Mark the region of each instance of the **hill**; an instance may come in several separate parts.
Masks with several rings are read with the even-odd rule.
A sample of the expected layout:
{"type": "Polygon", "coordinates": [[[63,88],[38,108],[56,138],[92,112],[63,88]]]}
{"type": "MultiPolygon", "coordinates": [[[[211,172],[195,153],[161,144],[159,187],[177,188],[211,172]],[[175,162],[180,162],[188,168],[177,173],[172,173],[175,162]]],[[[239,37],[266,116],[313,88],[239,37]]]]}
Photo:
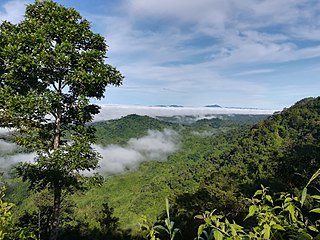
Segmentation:
{"type": "MultiPolygon", "coordinates": [[[[106,176],[101,186],[94,186],[86,193],[77,195],[75,199],[70,199],[76,206],[70,216],[75,226],[84,228],[88,232],[93,229],[99,229],[99,223],[98,218],[104,202],[114,210],[111,214],[120,220],[117,222],[118,230],[136,237],[138,230],[138,224],[143,214],[153,224],[163,217],[164,198],[170,198],[172,219],[184,234],[183,239],[194,239],[198,223],[194,220],[194,216],[206,210],[216,209],[217,213],[222,213],[235,220],[243,219],[247,212],[246,198],[250,197],[261,184],[268,186],[274,191],[291,191],[304,185],[309,177],[320,165],[319,157],[320,149],[320,98],[308,98],[300,101],[288,108],[252,125],[235,123],[229,120],[217,118],[201,120],[192,124],[180,124],[162,121],[144,116],[131,115],[119,120],[95,123],[97,129],[98,143],[107,144],[125,144],[129,139],[142,137],[151,129],[161,131],[170,127],[178,132],[180,137],[180,149],[168,156],[167,161],[145,161],[134,171],[127,171],[122,174],[113,176],[106,176]]],[[[19,214],[26,209],[37,209],[32,204],[32,198],[27,198],[19,207],[19,214]]],[[[250,222],[240,222],[246,227],[250,227],[250,222]]],[[[246,116],[244,121],[248,122],[251,118],[246,116]]],[[[318,187],[319,182],[314,182],[314,187],[318,187]]]]}
{"type": "Polygon", "coordinates": [[[320,137],[320,98],[307,98],[298,102],[290,108],[286,109],[279,113],[275,114],[268,119],[260,122],[252,127],[237,143],[234,147],[218,156],[212,158],[213,162],[218,159],[229,165],[242,164],[246,166],[242,175],[250,183],[257,182],[259,185],[261,181],[270,184],[275,180],[275,186],[290,187],[288,188],[302,186],[311,176],[314,169],[320,168],[320,161],[318,160],[320,137]]]}
{"type": "Polygon", "coordinates": [[[99,144],[105,145],[110,144],[124,144],[131,138],[138,138],[147,135],[148,130],[158,130],[160,131],[166,128],[172,128],[174,129],[179,127],[179,125],[171,123],[164,122],[157,119],[146,116],[142,116],[134,114],[132,114],[119,119],[93,123],[92,125],[96,130],[96,136],[99,144]]]}

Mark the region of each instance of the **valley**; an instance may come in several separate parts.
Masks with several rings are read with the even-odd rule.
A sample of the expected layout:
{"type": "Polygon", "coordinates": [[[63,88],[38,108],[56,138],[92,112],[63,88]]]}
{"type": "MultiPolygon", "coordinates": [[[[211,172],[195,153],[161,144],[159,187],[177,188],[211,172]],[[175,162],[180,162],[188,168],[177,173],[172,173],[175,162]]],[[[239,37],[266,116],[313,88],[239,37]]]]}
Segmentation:
{"type": "MultiPolygon", "coordinates": [[[[295,191],[302,188],[320,164],[317,160],[319,141],[319,120],[320,99],[303,99],[290,108],[273,115],[224,115],[211,119],[205,119],[189,122],[180,117],[164,118],[152,118],[147,116],[131,115],[115,120],[96,122],[92,124],[96,130],[96,146],[107,149],[103,154],[100,164],[110,168],[110,161],[122,161],[110,158],[110,146],[119,148],[117,154],[126,160],[116,172],[97,170],[101,175],[100,183],[87,186],[87,190],[79,192],[67,199],[66,218],[63,218],[63,228],[66,239],[86,239],[94,233],[101,231],[101,214],[106,203],[109,215],[116,225],[112,232],[116,238],[134,239],[142,234],[139,223],[147,219],[149,225],[161,223],[164,215],[165,199],[169,200],[173,220],[184,235],[183,239],[193,239],[199,225],[193,217],[202,212],[215,209],[242,224],[248,224],[242,221],[247,213],[246,199],[254,194],[261,184],[270,187],[270,191],[274,193],[281,191],[295,191]],[[144,156],[137,160],[131,154],[144,156]],[[72,232],[76,232],[74,237],[67,237],[72,232]],[[129,161],[136,161],[132,165],[129,161]]],[[[16,203],[14,217],[19,221],[26,215],[36,216],[40,208],[36,200],[39,193],[28,193],[26,188],[27,184],[14,177],[14,169],[6,178],[7,188],[7,200],[16,203]]]]}

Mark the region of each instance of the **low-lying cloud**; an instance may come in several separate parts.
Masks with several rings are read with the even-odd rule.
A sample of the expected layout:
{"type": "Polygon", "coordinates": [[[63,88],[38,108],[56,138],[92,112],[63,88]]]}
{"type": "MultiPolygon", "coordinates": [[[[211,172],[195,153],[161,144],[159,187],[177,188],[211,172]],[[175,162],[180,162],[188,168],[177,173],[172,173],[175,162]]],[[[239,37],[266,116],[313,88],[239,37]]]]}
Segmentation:
{"type": "Polygon", "coordinates": [[[34,153],[21,153],[15,154],[16,150],[17,152],[18,147],[17,145],[13,143],[9,143],[1,139],[0,140],[0,169],[3,170],[7,170],[11,168],[14,165],[20,162],[32,162],[36,156],[36,154],[34,153]]]}
{"type": "MultiPolygon", "coordinates": [[[[129,170],[136,169],[141,162],[148,161],[163,161],[167,159],[168,155],[179,149],[178,133],[170,129],[166,129],[163,131],[149,130],[147,135],[143,137],[130,139],[125,146],[115,145],[109,145],[105,147],[98,145],[93,145],[93,148],[101,154],[102,158],[99,163],[100,167],[97,171],[102,174],[111,175],[123,172],[129,170]]],[[[36,156],[36,153],[23,153],[15,154],[18,148],[16,144],[6,142],[0,139],[0,170],[8,170],[14,165],[20,162],[33,162],[36,156]]]]}
{"type": "Polygon", "coordinates": [[[3,157],[0,157],[0,169],[4,170],[8,170],[9,169],[14,165],[20,162],[33,162],[36,156],[36,153],[28,153],[24,154],[22,153],[18,153],[20,154],[11,155],[3,157]]]}
{"type": "Polygon", "coordinates": [[[13,151],[17,149],[17,145],[13,143],[9,143],[5,141],[2,139],[0,139],[0,151],[1,155],[3,153],[9,154],[13,152],[13,151]]]}
{"type": "Polygon", "coordinates": [[[153,130],[149,130],[147,135],[141,138],[131,138],[125,146],[114,145],[110,145],[103,147],[98,145],[94,145],[94,147],[102,156],[100,163],[100,167],[98,171],[103,174],[107,174],[108,175],[120,173],[127,170],[136,169],[141,162],[148,161],[163,161],[167,159],[168,155],[178,150],[178,134],[172,130],[167,129],[162,132],[153,130]]]}

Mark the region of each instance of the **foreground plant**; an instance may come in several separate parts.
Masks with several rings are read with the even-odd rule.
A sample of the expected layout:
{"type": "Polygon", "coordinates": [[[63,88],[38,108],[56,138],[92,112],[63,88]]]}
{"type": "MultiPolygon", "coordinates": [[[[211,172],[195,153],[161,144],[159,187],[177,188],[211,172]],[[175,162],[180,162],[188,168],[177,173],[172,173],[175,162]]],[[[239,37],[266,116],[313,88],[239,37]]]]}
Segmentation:
{"type": "Polygon", "coordinates": [[[160,240],[159,236],[163,233],[168,236],[170,240],[174,240],[176,236],[176,234],[181,231],[179,229],[174,227],[175,223],[170,219],[170,208],[168,199],[166,197],[165,201],[166,207],[166,215],[167,215],[164,221],[164,227],[163,225],[159,225],[151,226],[147,223],[147,220],[145,216],[144,218],[143,216],[142,223],[140,223],[140,228],[143,233],[145,239],[152,240],[160,240]]]}
{"type": "MultiPolygon", "coordinates": [[[[250,205],[248,214],[245,219],[254,218],[257,224],[251,229],[245,229],[241,226],[236,224],[235,222],[231,223],[224,216],[215,214],[215,211],[207,212],[202,215],[197,215],[195,218],[203,220],[205,222],[198,227],[198,239],[214,239],[218,240],[223,239],[303,239],[312,239],[320,237],[319,230],[319,219],[314,224],[304,218],[301,209],[305,201],[307,193],[307,188],[313,180],[315,180],[320,174],[320,168],[311,178],[306,186],[303,190],[300,198],[287,193],[281,193],[277,200],[268,194],[268,188],[261,185],[262,189],[256,191],[252,199],[249,199],[250,205]]],[[[320,195],[310,196],[317,201],[320,201],[320,195]]],[[[311,209],[311,212],[320,213],[320,208],[311,209]]]]}
{"type": "Polygon", "coordinates": [[[12,203],[7,202],[4,200],[5,194],[4,195],[5,190],[5,186],[1,186],[1,181],[0,184],[0,240],[23,240],[36,239],[35,235],[31,232],[24,228],[18,227],[15,224],[12,218],[12,209],[15,205],[12,203]]]}

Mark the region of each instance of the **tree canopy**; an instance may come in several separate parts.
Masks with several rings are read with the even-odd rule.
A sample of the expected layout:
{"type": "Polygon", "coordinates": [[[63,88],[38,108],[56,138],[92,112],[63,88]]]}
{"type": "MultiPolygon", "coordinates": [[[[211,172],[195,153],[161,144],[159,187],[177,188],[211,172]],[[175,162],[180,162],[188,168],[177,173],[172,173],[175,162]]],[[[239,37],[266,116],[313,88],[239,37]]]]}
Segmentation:
{"type": "Polygon", "coordinates": [[[81,171],[89,171],[95,169],[98,165],[99,154],[90,146],[94,141],[94,129],[86,125],[99,111],[99,106],[90,103],[90,98],[100,99],[104,97],[105,90],[107,85],[121,86],[123,77],[118,70],[105,62],[107,49],[106,41],[102,36],[91,31],[90,23],[82,17],[76,10],[62,6],[50,0],[37,1],[27,6],[24,20],[16,25],[6,21],[0,25],[0,126],[16,129],[16,142],[38,153],[34,163],[25,163],[18,168],[20,175],[26,180],[30,181],[32,188],[41,189],[48,187],[53,190],[54,198],[54,208],[53,231],[51,239],[56,239],[58,231],[60,206],[62,199],[62,191],[80,187],[82,183],[81,171]]]}

